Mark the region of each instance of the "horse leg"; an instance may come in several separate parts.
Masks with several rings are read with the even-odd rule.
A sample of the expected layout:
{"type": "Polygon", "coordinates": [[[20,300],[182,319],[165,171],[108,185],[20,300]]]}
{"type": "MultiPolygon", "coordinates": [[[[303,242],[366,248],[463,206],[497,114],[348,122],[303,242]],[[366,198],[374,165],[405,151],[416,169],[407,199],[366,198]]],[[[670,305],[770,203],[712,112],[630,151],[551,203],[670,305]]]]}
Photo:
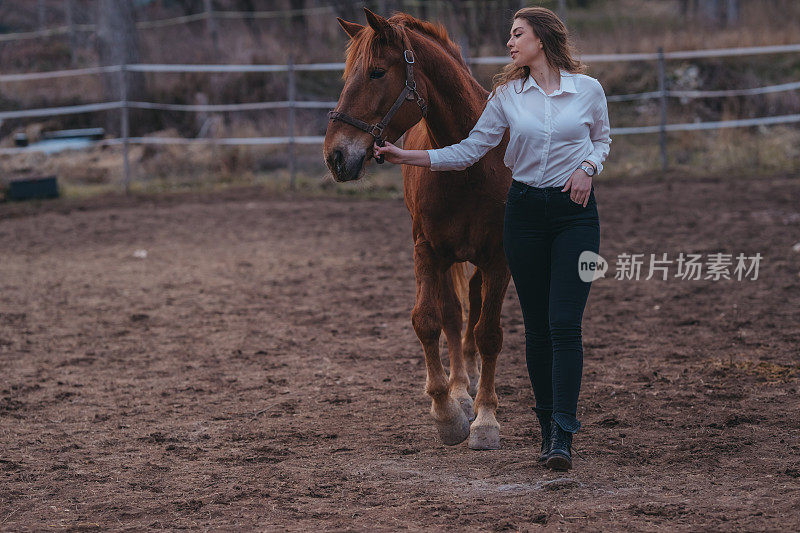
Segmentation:
{"type": "Polygon", "coordinates": [[[442,293],[440,297],[442,322],[447,342],[450,364],[450,373],[448,386],[450,395],[457,400],[467,417],[471,422],[475,417],[472,398],[468,391],[470,382],[463,354],[461,334],[463,318],[461,305],[453,281],[451,271],[447,270],[444,275],[444,282],[442,286],[442,293]]]}
{"type": "Polygon", "coordinates": [[[412,313],[412,324],[424,350],[427,374],[426,381],[426,392],[432,399],[431,413],[434,419],[442,442],[447,445],[454,445],[462,442],[468,438],[470,431],[469,420],[457,400],[450,395],[447,377],[441,362],[439,350],[439,340],[442,327],[440,294],[441,296],[445,269],[441,268],[429,243],[419,240],[414,247],[415,274],[417,287],[416,303],[412,313]]]}
{"type": "Polygon", "coordinates": [[[482,275],[480,269],[476,268],[474,273],[469,282],[469,305],[467,325],[463,340],[463,352],[468,374],[470,377],[469,394],[473,396],[477,393],[480,370],[479,365],[480,361],[475,339],[475,327],[480,317],[481,309],[481,297],[482,275]]]}
{"type": "Polygon", "coordinates": [[[475,401],[476,418],[472,424],[469,442],[469,447],[476,450],[496,449],[500,447],[499,425],[496,419],[498,400],[495,390],[495,374],[497,357],[501,349],[503,336],[500,321],[502,304],[510,277],[507,266],[503,263],[483,270],[483,299],[480,318],[475,329],[476,340],[481,356],[481,368],[478,391],[475,401]]]}

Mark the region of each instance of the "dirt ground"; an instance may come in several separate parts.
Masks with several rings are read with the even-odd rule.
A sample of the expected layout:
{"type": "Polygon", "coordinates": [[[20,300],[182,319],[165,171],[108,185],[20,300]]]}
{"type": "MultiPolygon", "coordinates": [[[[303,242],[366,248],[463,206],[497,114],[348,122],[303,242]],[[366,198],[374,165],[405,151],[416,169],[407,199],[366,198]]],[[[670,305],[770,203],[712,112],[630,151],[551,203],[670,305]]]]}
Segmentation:
{"type": "Polygon", "coordinates": [[[497,373],[502,450],[485,452],[440,445],[428,413],[422,352],[409,321],[414,296],[409,217],[401,200],[294,198],[248,190],[163,197],[111,198],[0,206],[0,530],[242,529],[247,530],[682,530],[757,531],[800,530],[800,320],[800,253],[791,249],[800,239],[800,179],[785,176],[754,181],[722,179],[595,184],[601,222],[601,254],[613,265],[609,276],[593,283],[584,321],[585,359],[574,470],[554,474],[537,465],[539,438],[524,360],[521,315],[512,285],[504,310],[505,342],[497,373]],[[620,253],[762,254],[757,280],[615,280],[612,271],[620,253]]]}

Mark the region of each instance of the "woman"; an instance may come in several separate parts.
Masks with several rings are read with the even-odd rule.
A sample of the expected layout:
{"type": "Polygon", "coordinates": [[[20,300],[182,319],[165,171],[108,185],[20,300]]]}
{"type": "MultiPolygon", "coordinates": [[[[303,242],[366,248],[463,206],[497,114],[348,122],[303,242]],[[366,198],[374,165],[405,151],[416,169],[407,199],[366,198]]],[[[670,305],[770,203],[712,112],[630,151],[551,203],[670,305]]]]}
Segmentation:
{"type": "Polygon", "coordinates": [[[610,131],[605,93],[597,80],[580,73],[586,68],[571,56],[566,27],[552,11],[537,6],[519,10],[514,17],[508,46],[512,60],[494,79],[494,86],[483,113],[467,138],[458,144],[435,150],[402,150],[387,142],[384,147],[374,146],[375,156],[384,155],[387,162],[428,167],[435,171],[464,169],[476,162],[500,142],[506,129],[511,133],[504,161],[512,171],[513,180],[507,198],[504,225],[504,249],[523,312],[526,341],[526,361],[536,401],[535,411],[542,429],[542,452],[540,459],[550,469],[565,470],[572,467],[571,448],[573,434],[580,428],[577,407],[582,371],[581,321],[592,281],[582,281],[578,271],[579,257],[583,251],[599,252],[599,220],[591,178],[601,171],[610,147],[610,131]]]}

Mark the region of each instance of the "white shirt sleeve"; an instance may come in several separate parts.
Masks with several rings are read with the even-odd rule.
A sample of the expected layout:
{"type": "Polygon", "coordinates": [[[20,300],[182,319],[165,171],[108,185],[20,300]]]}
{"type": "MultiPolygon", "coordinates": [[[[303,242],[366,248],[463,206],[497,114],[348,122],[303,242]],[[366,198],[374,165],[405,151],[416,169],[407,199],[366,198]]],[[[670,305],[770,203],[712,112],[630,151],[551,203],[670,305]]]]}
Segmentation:
{"type": "Polygon", "coordinates": [[[491,149],[498,145],[502,139],[505,131],[508,127],[508,123],[500,101],[500,95],[496,93],[488,101],[484,110],[473,129],[469,133],[468,137],[459,143],[439,149],[427,150],[431,163],[431,171],[462,170],[471,166],[479,160],[491,149]]]}
{"type": "Polygon", "coordinates": [[[597,168],[597,175],[604,169],[602,164],[609,154],[611,141],[610,134],[610,125],[609,121],[606,96],[602,88],[598,83],[599,91],[593,113],[593,121],[590,127],[590,138],[593,146],[593,150],[585,159],[595,164],[597,168]]]}

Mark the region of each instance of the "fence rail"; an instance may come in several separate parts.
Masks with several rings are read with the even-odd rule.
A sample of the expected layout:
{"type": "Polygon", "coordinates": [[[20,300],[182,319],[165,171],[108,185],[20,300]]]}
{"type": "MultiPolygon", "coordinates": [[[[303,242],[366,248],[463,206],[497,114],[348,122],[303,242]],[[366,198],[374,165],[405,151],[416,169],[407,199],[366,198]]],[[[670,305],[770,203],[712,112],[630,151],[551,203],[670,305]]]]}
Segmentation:
{"type": "MultiPolygon", "coordinates": [[[[135,24],[137,29],[153,29],[185,24],[214,19],[228,19],[251,20],[262,19],[285,18],[301,15],[335,13],[337,9],[336,6],[320,6],[318,7],[273,11],[217,11],[209,8],[202,12],[182,16],[146,21],[140,21],[135,24]]],[[[51,37],[61,35],[68,35],[75,32],[96,32],[99,27],[95,24],[68,24],[55,27],[23,32],[5,33],[0,33],[0,42],[4,42],[51,37]]],[[[364,5],[357,1],[356,6],[364,5]]]]}
{"type": "MultiPolygon", "coordinates": [[[[293,137],[255,137],[233,138],[184,138],[178,137],[174,138],[158,137],[132,137],[127,139],[130,144],[151,145],[168,145],[172,144],[181,145],[204,145],[208,144],[219,145],[283,145],[291,143],[300,144],[321,144],[324,140],[324,136],[295,136],[293,137]]],[[[124,139],[108,139],[98,142],[102,145],[118,145],[123,144],[124,139]]]]}
{"type": "Polygon", "coordinates": [[[10,111],[0,112],[0,120],[7,119],[37,117],[42,117],[72,114],[79,114],[83,113],[119,109],[124,106],[124,101],[109,102],[57,107],[32,109],[17,111],[10,111]]]}
{"type": "Polygon", "coordinates": [[[315,101],[288,101],[279,101],[233,104],[167,104],[148,102],[140,102],[134,101],[128,102],[128,107],[140,109],[147,109],[173,111],[196,112],[229,112],[274,109],[286,109],[290,108],[303,109],[331,109],[336,106],[337,101],[327,101],[323,102],[315,101]]]}
{"type": "MultiPolygon", "coordinates": [[[[287,100],[281,101],[228,104],[175,104],[127,100],[126,87],[123,82],[121,99],[116,101],[67,106],[0,112],[0,120],[61,115],[113,110],[121,110],[123,131],[127,131],[128,109],[146,109],[183,112],[232,112],[277,109],[287,109],[292,113],[297,109],[329,109],[335,107],[336,101],[298,101],[293,94],[296,71],[342,71],[345,63],[290,64],[284,65],[216,65],[148,64],[115,65],[56,71],[7,74],[0,75],[0,84],[99,74],[118,73],[124,78],[124,72],[161,73],[288,73],[290,89],[287,100]]],[[[659,90],[634,94],[606,96],[609,103],[660,98],[662,111],[659,125],[611,128],[612,135],[661,133],[662,164],[666,169],[666,132],[691,131],[792,123],[800,122],[800,114],[795,114],[709,122],[670,124],[666,123],[666,98],[690,99],[758,95],[800,89],[800,81],[753,88],[722,90],[670,90],[664,76],[665,60],[716,57],[729,57],[800,52],[800,44],[722,49],[631,54],[593,55],[581,56],[582,61],[589,63],[620,61],[656,61],[659,74],[659,90]]],[[[125,134],[122,138],[97,141],[103,145],[123,145],[126,160],[128,144],[167,144],[272,145],[281,144],[288,145],[290,154],[295,144],[319,144],[325,139],[321,136],[294,136],[294,128],[290,126],[289,136],[279,137],[223,138],[204,138],[198,139],[151,137],[130,137],[125,134]]],[[[501,65],[509,62],[507,56],[468,58],[471,65],[501,65]]],[[[0,154],[19,153],[33,148],[0,148],[0,154]]],[[[130,180],[126,164],[126,189],[130,180]]]]}
{"type": "MultiPolygon", "coordinates": [[[[666,52],[662,53],[665,60],[729,57],[784,53],[800,52],[800,44],[781,45],[752,47],[743,47],[720,49],[712,49],[666,52]]],[[[659,59],[659,53],[650,53],[604,54],[593,54],[581,56],[581,61],[588,63],[596,63],[626,61],[653,61],[659,59]]],[[[509,62],[508,56],[489,56],[481,58],[473,58],[471,62],[475,64],[494,65],[505,64],[509,62]]]]}

